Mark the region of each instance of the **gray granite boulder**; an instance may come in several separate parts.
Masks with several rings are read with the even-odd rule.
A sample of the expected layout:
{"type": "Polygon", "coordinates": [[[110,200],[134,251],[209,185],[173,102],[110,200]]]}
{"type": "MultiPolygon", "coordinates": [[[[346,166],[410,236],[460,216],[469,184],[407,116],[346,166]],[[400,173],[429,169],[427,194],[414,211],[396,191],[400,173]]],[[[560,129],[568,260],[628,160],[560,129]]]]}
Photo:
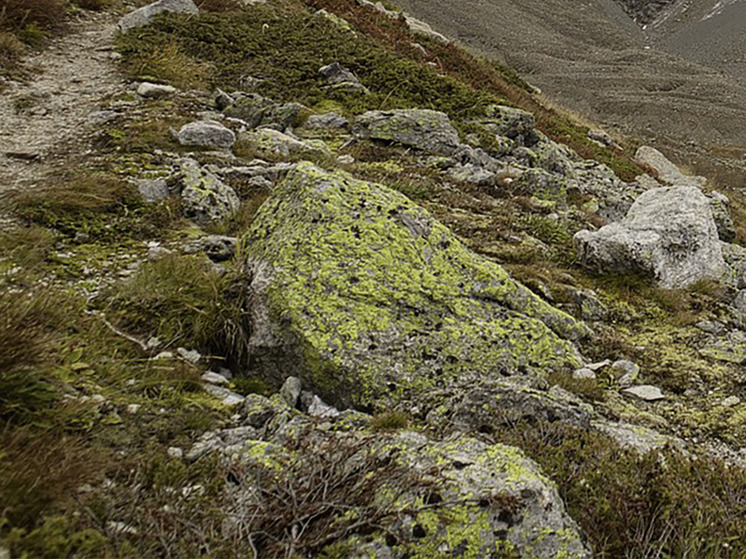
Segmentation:
{"type": "Polygon", "coordinates": [[[390,141],[419,149],[426,152],[444,155],[452,155],[460,148],[460,143],[458,133],[451,123],[447,115],[441,112],[424,109],[402,109],[389,111],[371,111],[359,116],[353,124],[353,134],[360,139],[368,139],[390,141]]]}
{"type": "Polygon", "coordinates": [[[663,288],[684,288],[701,280],[722,278],[725,270],[721,247],[708,199],[698,188],[682,186],[652,189],[642,194],[635,202],[623,220],[603,227],[595,232],[584,230],[577,233],[574,240],[580,261],[587,267],[603,273],[638,273],[653,278],[663,288]]]}
{"type": "Polygon", "coordinates": [[[193,146],[210,147],[229,148],[236,142],[236,137],[234,133],[219,122],[211,120],[203,120],[186,124],[179,130],[177,135],[179,143],[184,146],[193,146]]]}

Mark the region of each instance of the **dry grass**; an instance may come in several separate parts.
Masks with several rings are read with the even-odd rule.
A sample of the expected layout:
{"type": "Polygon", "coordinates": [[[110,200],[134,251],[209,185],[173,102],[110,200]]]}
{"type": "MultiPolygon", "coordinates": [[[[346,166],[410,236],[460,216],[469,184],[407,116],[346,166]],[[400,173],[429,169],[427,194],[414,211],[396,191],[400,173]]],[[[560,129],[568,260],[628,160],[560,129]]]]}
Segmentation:
{"type": "Polygon", "coordinates": [[[172,42],[165,44],[154,45],[146,55],[138,57],[136,63],[127,65],[126,70],[130,74],[146,78],[154,79],[168,83],[182,89],[207,89],[213,70],[210,64],[197,62],[189,56],[183,53],[178,44],[172,42]]]}
{"type": "Polygon", "coordinates": [[[0,28],[12,30],[22,30],[30,26],[35,26],[42,29],[52,29],[58,27],[63,23],[65,15],[65,5],[59,0],[4,0],[0,6],[0,28]]]}

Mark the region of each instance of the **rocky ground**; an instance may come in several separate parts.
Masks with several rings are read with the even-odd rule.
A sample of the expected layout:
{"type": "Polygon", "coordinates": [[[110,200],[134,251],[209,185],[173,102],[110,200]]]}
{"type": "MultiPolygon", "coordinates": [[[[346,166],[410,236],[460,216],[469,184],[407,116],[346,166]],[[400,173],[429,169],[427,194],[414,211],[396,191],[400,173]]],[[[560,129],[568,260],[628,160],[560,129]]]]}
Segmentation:
{"type": "Polygon", "coordinates": [[[76,80],[54,82],[55,69],[5,92],[61,90],[36,107],[35,119],[13,112],[22,135],[45,132],[43,143],[14,144],[5,151],[31,150],[30,162],[9,162],[14,188],[3,199],[14,225],[1,235],[0,348],[2,447],[0,458],[0,555],[27,556],[471,557],[740,556],[746,531],[746,391],[744,200],[735,191],[718,192],[707,178],[686,174],[658,151],[584,125],[555,110],[512,70],[474,57],[428,25],[383,5],[351,0],[279,1],[246,5],[163,0],[126,18],[109,51],[112,16],[92,16],[40,60],[71,59],[104,75],[85,90],[76,80]],[[53,128],[43,117],[57,102],[69,109],[53,128]],[[54,149],[62,138],[75,149],[54,149]],[[21,181],[21,165],[35,166],[21,181]]]}

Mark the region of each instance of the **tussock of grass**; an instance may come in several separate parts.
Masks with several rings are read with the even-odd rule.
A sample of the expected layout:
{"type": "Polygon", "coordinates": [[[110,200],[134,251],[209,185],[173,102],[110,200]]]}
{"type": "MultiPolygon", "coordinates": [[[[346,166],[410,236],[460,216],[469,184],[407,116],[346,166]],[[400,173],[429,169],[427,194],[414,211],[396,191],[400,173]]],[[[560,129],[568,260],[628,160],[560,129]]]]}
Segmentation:
{"type": "Polygon", "coordinates": [[[59,312],[58,303],[41,293],[14,293],[6,291],[0,295],[0,420],[28,418],[43,409],[56,399],[55,390],[40,367],[49,357],[53,335],[49,328],[54,314],[59,312]]]}
{"type": "Polygon", "coordinates": [[[215,352],[219,356],[233,355],[233,348],[244,346],[239,342],[248,336],[244,307],[246,295],[240,283],[232,285],[229,279],[217,272],[205,257],[172,255],[149,264],[129,282],[120,285],[110,296],[110,305],[128,329],[142,333],[143,337],[157,336],[168,343],[177,343],[215,352]]]}
{"type": "Polygon", "coordinates": [[[390,412],[377,415],[373,418],[370,424],[370,428],[374,431],[392,431],[404,429],[409,425],[409,417],[404,412],[390,412]]]}
{"type": "Polygon", "coordinates": [[[43,227],[31,225],[0,233],[0,250],[15,263],[26,269],[32,268],[43,262],[54,245],[55,239],[54,233],[43,227]]]}

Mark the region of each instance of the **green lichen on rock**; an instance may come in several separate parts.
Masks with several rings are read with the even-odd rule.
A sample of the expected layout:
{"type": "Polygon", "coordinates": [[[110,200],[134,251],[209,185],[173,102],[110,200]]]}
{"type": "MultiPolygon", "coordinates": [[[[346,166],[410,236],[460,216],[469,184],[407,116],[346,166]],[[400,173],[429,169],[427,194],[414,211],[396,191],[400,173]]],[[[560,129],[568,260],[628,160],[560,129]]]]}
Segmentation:
{"type": "Polygon", "coordinates": [[[327,398],[341,404],[369,405],[384,395],[396,399],[407,393],[432,390],[454,380],[506,374],[532,374],[553,368],[574,366],[578,354],[570,341],[585,334],[585,327],[532,294],[528,289],[511,279],[503,268],[467,250],[453,233],[403,195],[386,187],[358,180],[343,172],[327,172],[309,163],[301,163],[264,203],[243,242],[244,263],[253,293],[253,334],[249,344],[250,365],[277,383],[289,374],[297,374],[327,398]]]}
{"type": "Polygon", "coordinates": [[[411,511],[409,519],[395,528],[404,534],[415,533],[415,538],[400,537],[407,556],[420,558],[451,557],[479,558],[484,557],[587,557],[591,555],[581,541],[575,523],[566,516],[562,502],[553,483],[517,448],[500,444],[490,445],[463,436],[436,444],[417,432],[405,432],[400,434],[384,448],[402,465],[426,479],[434,472],[432,492],[426,499],[437,503],[428,505],[420,492],[409,492],[400,496],[396,504],[403,511],[411,511]]]}

